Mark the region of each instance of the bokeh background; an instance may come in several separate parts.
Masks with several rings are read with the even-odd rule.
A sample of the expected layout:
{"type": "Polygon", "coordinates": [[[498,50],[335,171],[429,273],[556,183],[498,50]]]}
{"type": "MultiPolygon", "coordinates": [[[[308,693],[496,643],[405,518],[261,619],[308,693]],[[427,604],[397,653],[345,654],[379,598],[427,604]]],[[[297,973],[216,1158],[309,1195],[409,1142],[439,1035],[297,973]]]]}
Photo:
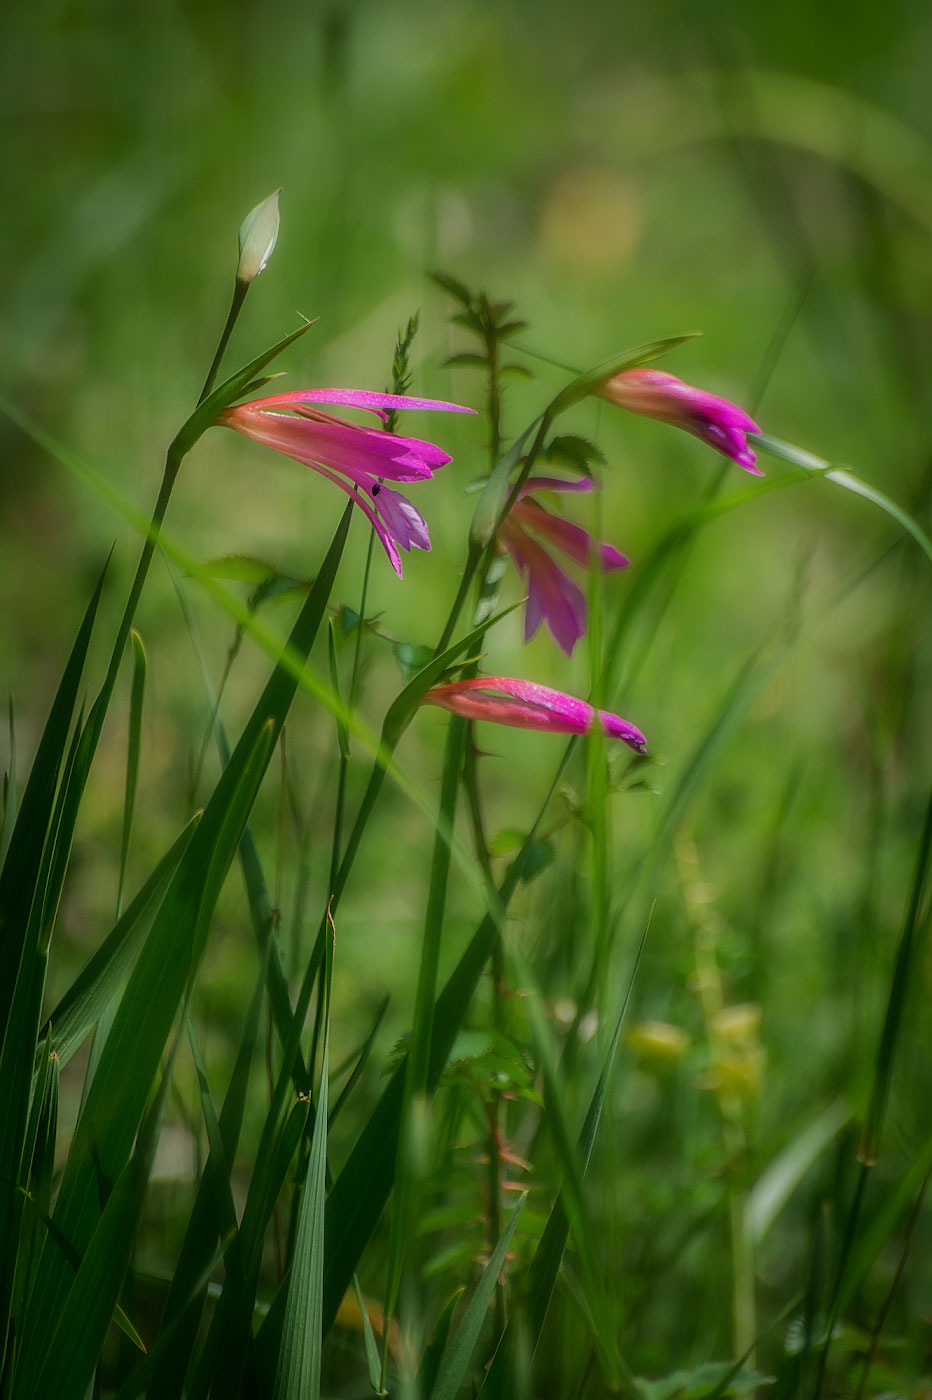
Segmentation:
{"type": "MultiPolygon", "coordinates": [[[[286,357],[287,385],[387,386],[396,329],[420,310],[413,392],[482,405],[478,377],[442,362],[469,344],[428,272],[438,267],[519,305],[532,380],[508,387],[505,427],[518,432],[566,377],[547,358],[584,369],[629,344],[700,330],[664,367],[749,407],[765,430],[850,467],[930,525],[932,316],[932,11],[919,0],[652,4],[385,0],[277,5],[13,1],[0,57],[3,142],[1,388],[22,412],[80,454],[144,511],[152,506],[165,447],[195,400],[227,309],[241,218],[280,185],[283,228],[275,257],[251,293],[229,352],[240,363],[296,326],[296,312],[321,319],[286,357]]],[[[757,1168],[840,1094],[856,1114],[864,1104],[929,776],[929,563],[881,512],[821,482],[774,492],[722,518],[699,537],[665,606],[642,614],[621,703],[652,741],[651,789],[618,800],[613,833],[619,872],[642,858],[659,803],[681,777],[741,668],[766,660],[689,810],[680,851],[661,882],[632,1016],[682,1027],[695,1048],[665,1081],[631,1050],[598,1155],[619,1271],[611,1287],[637,1305],[644,1369],[729,1349],[727,1288],[708,1290],[725,1153],[702,1058],[709,1048],[696,981],[696,930],[710,919],[729,1004],[758,1007],[747,1031],[751,1149],[757,1168]]],[[[20,767],[25,766],[93,578],[115,540],[106,608],[117,615],[139,542],[120,518],[4,416],[0,418],[0,689],[15,696],[20,767]]],[[[316,476],[219,431],[186,462],[167,527],[200,558],[250,553],[299,578],[313,574],[342,505],[316,476]]],[[[340,924],[338,1057],[360,1039],[384,993],[393,996],[374,1062],[409,1022],[429,827],[401,792],[391,790],[340,924]]],[[[721,463],[692,438],[590,402],[574,410],[573,429],[597,439],[607,456],[598,525],[635,563],[601,590],[607,628],[662,533],[705,499],[721,463]]],[[[166,571],[155,571],[137,620],[151,656],[141,808],[134,858],[141,873],[161,851],[193,799],[189,780],[209,713],[198,662],[166,571]]],[[[377,556],[368,609],[393,639],[433,643],[457,585],[475,481],[486,470],[484,422],[418,419],[413,429],[444,443],[455,459],[419,504],[430,520],[434,552],[406,560],[403,584],[377,556]]],[[[313,834],[327,828],[333,770],[332,721],[305,702],[290,725],[286,767],[300,817],[278,845],[279,789],[271,783],[261,811],[296,965],[326,869],[313,834]]],[[[126,737],[115,725],[100,755],[53,975],[63,986],[98,938],[110,906],[126,737]]],[[[587,876],[582,842],[557,836],[554,861],[527,893],[521,936],[542,953],[555,1009],[575,996],[573,901],[587,876]]],[[[228,891],[201,1006],[217,1064],[254,974],[238,889],[228,891]]],[[[496,828],[522,828],[543,798],[553,750],[542,736],[496,735],[487,773],[496,828]]],[[[927,1138],[928,1040],[914,1019],[903,1053],[878,1201],[927,1138]]],[[[544,634],[523,651],[514,618],[491,644],[489,667],[586,693],[589,659],[564,660],[544,634]]],[[[802,1285],[815,1177],[761,1264],[764,1309],[802,1285]]],[[[360,706],[374,726],[402,678],[390,645],[373,642],[360,706]]],[[[182,579],[215,683],[232,639],[232,623],[182,579]]],[[[427,711],[405,741],[402,759],[432,793],[442,722],[427,711]]],[[[229,724],[246,712],[267,663],[245,643],[228,686],[229,724]]],[[[930,1316],[932,1286],[920,1267],[908,1272],[898,1328],[930,1316]]],[[[366,542],[358,522],[337,594],[354,607],[366,542]]],[[[476,916],[466,880],[453,891],[450,956],[476,916]]],[[[191,1146],[180,1114],[174,1155],[164,1153],[163,1174],[183,1176],[191,1146]]],[[[842,1131],[828,1176],[847,1172],[854,1150],[842,1131]]],[[[929,1216],[918,1223],[913,1257],[929,1260],[929,1216]]],[[[867,1302],[882,1299],[897,1256],[885,1261],[867,1302]]],[[[915,1332],[898,1381],[924,1364],[915,1332]]],[[[622,916],[619,969],[638,930],[622,916]]],[[[284,629],[288,602],[267,618],[284,629]]],[[[734,467],[721,490],[745,485],[734,467]]]]}

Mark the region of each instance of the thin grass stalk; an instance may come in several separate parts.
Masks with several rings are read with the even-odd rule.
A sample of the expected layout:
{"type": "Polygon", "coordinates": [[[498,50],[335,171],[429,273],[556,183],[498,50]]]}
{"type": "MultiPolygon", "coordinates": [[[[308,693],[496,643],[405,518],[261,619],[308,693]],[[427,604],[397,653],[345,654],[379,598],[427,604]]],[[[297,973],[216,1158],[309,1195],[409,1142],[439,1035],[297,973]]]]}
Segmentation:
{"type": "Polygon", "coordinates": [[[427,1127],[426,1115],[438,967],[451,855],[448,833],[453,828],[468,725],[456,715],[451,717],[448,727],[441,782],[440,813],[433,852],[413,1018],[405,1071],[395,1172],[390,1250],[385,1294],[381,1384],[385,1387],[388,1363],[390,1327],[397,1303],[409,1238],[412,1231],[417,1191],[417,1166],[415,1160],[425,1150],[426,1144],[415,1141],[415,1117],[422,1118],[421,1130],[427,1127]]]}

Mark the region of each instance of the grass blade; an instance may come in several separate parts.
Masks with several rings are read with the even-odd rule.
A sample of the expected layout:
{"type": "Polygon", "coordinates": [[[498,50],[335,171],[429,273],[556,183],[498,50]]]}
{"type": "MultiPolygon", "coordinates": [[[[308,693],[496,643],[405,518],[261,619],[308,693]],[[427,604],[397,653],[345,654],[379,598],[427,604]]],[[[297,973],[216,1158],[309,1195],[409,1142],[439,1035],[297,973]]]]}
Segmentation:
{"type": "Polygon", "coordinates": [[[330,1011],[330,992],[332,976],[332,936],[327,945],[324,982],[323,1037],[320,1082],[294,1251],[287,1288],[282,1337],[273,1400],[319,1400],[323,1333],[323,1280],[328,1098],[330,1011]]]}
{"type": "Polygon", "coordinates": [[[506,1228],[492,1253],[455,1334],[450,1341],[440,1363],[436,1380],[430,1394],[430,1400],[455,1400],[464,1381],[500,1273],[503,1268],[508,1247],[527,1198],[527,1192],[523,1192],[511,1213],[506,1228]]]}
{"type": "Polygon", "coordinates": [[[97,1022],[105,1008],[111,1004],[144,939],[148,922],[153,917],[167,890],[200,820],[198,813],[174,842],[122,916],[51,1013],[42,1028],[43,1038],[54,1032],[56,1053],[64,1067],[97,1022]]]}
{"type": "Polygon", "coordinates": [[[130,633],[133,655],[133,673],[130,702],[128,747],[117,901],[117,918],[122,911],[122,901],[137,789],[143,708],[146,681],[147,661],[144,645],[138,632],[133,628],[130,633]]]}

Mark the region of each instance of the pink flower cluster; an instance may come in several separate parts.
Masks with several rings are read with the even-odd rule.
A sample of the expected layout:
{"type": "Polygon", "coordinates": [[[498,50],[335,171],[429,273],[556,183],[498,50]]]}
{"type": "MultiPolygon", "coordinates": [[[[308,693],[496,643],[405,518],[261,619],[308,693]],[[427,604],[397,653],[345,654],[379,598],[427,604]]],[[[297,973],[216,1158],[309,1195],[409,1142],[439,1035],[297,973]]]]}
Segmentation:
{"type": "MultiPolygon", "coordinates": [[[[345,389],[317,389],[282,394],[224,409],[216,421],[308,466],[338,486],[366,514],[396,572],[401,576],[400,550],[430,549],[427,524],[407,497],[384,483],[414,483],[430,479],[451,458],[433,443],[351,423],[319,408],[319,404],[338,404],[368,411],[385,420],[389,408],[473,412],[454,403],[345,389]]],[[[592,490],[595,484],[588,478],[529,477],[499,529],[498,540],[528,583],[524,639],[533,637],[544,620],[556,643],[569,655],[587,628],[587,608],[584,594],[562,561],[604,573],[626,568],[629,560],[610,544],[595,541],[587,531],[547,507],[541,497],[592,490]]],[[[581,734],[597,726],[643,754],[647,742],[635,727],[615,714],[595,710],[585,702],[531,682],[501,677],[454,682],[430,690],[423,700],[467,717],[550,732],[581,734]]],[[[746,436],[760,431],[752,419],[734,404],[655,369],[627,369],[606,380],[595,392],[621,408],[677,426],[693,434],[753,474],[761,475],[746,436]]]]}

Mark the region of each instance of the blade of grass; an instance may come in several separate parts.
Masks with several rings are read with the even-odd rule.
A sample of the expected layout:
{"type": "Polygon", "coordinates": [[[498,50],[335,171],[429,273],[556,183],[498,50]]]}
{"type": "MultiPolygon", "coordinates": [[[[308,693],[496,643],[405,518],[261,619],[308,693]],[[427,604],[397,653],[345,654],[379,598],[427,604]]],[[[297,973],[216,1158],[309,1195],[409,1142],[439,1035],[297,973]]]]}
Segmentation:
{"type": "Polygon", "coordinates": [[[147,661],[144,645],[138,632],[132,628],[130,635],[133,654],[133,673],[130,704],[128,748],[116,914],[118,919],[122,911],[123,894],[138,780],[139,762],[143,708],[146,682],[147,661]]]}
{"type": "Polygon", "coordinates": [[[64,1067],[94,1027],[106,1007],[111,1004],[145,937],[147,928],[162,900],[199,823],[201,814],[197,814],[184,829],[111,931],[49,1015],[41,1030],[42,1039],[54,1032],[56,1053],[64,1067]]]}
{"type": "Polygon", "coordinates": [[[486,1314],[494,1293],[498,1277],[504,1265],[508,1248],[527,1198],[526,1190],[519,1198],[508,1220],[505,1230],[492,1253],[455,1333],[444,1351],[429,1400],[455,1400],[465,1380],[486,1314]]]}
{"type": "MultiPolygon", "coordinates": [[[[157,1064],[186,985],[200,958],[213,910],[297,686],[296,678],[282,666],[276,666],[189,844],[137,960],[87,1098],[63,1178],[55,1218],[63,1232],[83,1251],[97,1222],[96,1184],[99,1173],[114,1181],[122,1172],[157,1064]]],[[[347,506],[317,580],[292,630],[290,645],[299,655],[307,655],[322,620],[347,534],[350,510],[347,506]]],[[[46,1271],[43,1262],[24,1337],[24,1353],[29,1349],[31,1367],[44,1351],[49,1323],[66,1282],[55,1259],[46,1271]]]]}
{"type": "MultiPolygon", "coordinates": [[[[325,1254],[324,1329],[329,1329],[364,1248],[374,1230],[391,1189],[397,1146],[404,1073],[403,1065],[396,1070],[352,1150],[328,1197],[325,1254]]],[[[569,748],[559,765],[545,801],[499,888],[495,913],[486,913],[441,993],[434,1010],[428,1090],[432,1093],[439,1080],[484,968],[500,932],[500,923],[522,878],[541,821],[563,773],[569,748]]]]}
{"type": "MultiPolygon", "coordinates": [[[[151,1368],[151,1397],[181,1395],[200,1322],[212,1268],[211,1260],[217,1261],[218,1242],[222,1237],[222,1223],[214,1203],[231,1195],[229,1169],[235,1157],[244,1116],[250,1072],[258,1040],[263,987],[266,981],[262,968],[245,1020],[243,1034],[219,1117],[219,1153],[216,1135],[210,1146],[165,1304],[159,1339],[171,1334],[173,1345],[161,1349],[151,1368]]],[[[226,1250],[226,1243],[219,1244],[221,1254],[226,1250]]]]}
{"type": "Polygon", "coordinates": [[[453,715],[448,727],[442,774],[440,813],[432,860],[411,1035],[408,1047],[394,1183],[394,1194],[384,1312],[385,1316],[382,1362],[382,1388],[385,1388],[389,1330],[397,1302],[408,1239],[413,1233],[416,1181],[411,1161],[410,1123],[415,1104],[427,1098],[437,976],[452,846],[445,834],[453,828],[467,732],[466,722],[453,715]]]}
{"type": "Polygon", "coordinates": [[[13,1398],[52,1394],[60,1400],[83,1400],[97,1364],[106,1333],[114,1313],[136,1236],[136,1228],[148,1184],[178,1043],[176,1035],[161,1081],[142,1122],[134,1152],[116,1182],[56,1318],[51,1340],[34,1389],[18,1367],[13,1390],[13,1398]]]}
{"type": "Polygon", "coordinates": [[[322,1323],[328,1096],[330,1005],[333,958],[332,935],[326,951],[323,996],[323,1039],[320,1080],[295,1246],[287,1287],[282,1337],[273,1400],[319,1400],[323,1336],[322,1323]]]}
{"type": "Polygon", "coordinates": [[[3,775],[2,812],[0,819],[0,871],[3,867],[18,810],[18,794],[16,756],[16,738],[14,704],[11,696],[8,703],[8,719],[10,755],[8,771],[3,775]]]}
{"type": "Polygon", "coordinates": [[[912,515],[876,488],[863,481],[845,468],[839,467],[809,452],[769,435],[759,435],[754,438],[755,444],[765,452],[802,468],[810,474],[823,477],[834,484],[869,501],[896,521],[916,542],[932,563],[932,542],[912,515]]]}

